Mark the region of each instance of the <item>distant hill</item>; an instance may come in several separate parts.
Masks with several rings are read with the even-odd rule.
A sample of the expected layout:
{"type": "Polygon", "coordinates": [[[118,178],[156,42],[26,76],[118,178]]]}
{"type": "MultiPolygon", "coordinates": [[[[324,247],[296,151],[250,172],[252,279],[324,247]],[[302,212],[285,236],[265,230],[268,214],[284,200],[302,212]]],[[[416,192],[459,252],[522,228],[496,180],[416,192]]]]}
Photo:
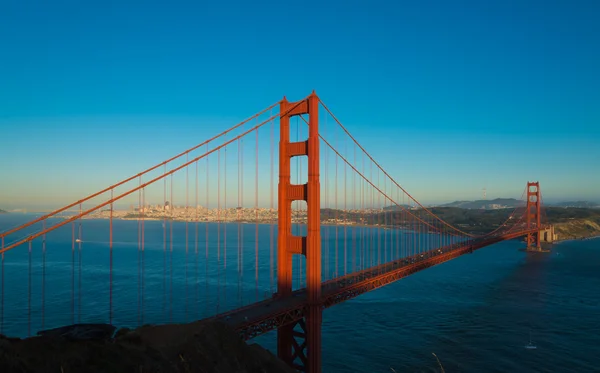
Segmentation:
{"type": "MultiPolygon", "coordinates": [[[[499,198],[492,200],[462,201],[456,201],[438,206],[441,207],[454,207],[466,209],[486,209],[490,210],[506,208],[513,208],[524,205],[524,201],[511,198],[499,198]]],[[[600,203],[585,201],[567,201],[569,202],[549,203],[543,203],[547,206],[569,208],[600,208],[600,203]]]]}
{"type": "Polygon", "coordinates": [[[5,213],[6,213],[8,212],[1,209],[0,210],[0,214],[5,213]]]}
{"type": "Polygon", "coordinates": [[[384,207],[383,210],[390,211],[395,211],[404,209],[408,209],[412,208],[408,205],[404,204],[399,204],[401,205],[396,205],[388,206],[384,207]]]}
{"type": "Polygon", "coordinates": [[[498,198],[493,200],[462,201],[457,201],[450,203],[441,205],[440,207],[454,207],[466,209],[487,209],[491,210],[496,209],[510,208],[514,208],[518,206],[522,206],[525,202],[511,198],[498,198]]]}
{"type": "Polygon", "coordinates": [[[561,202],[553,204],[547,204],[550,206],[561,207],[588,208],[599,208],[600,204],[598,203],[586,201],[570,201],[568,202],[561,202]]]}

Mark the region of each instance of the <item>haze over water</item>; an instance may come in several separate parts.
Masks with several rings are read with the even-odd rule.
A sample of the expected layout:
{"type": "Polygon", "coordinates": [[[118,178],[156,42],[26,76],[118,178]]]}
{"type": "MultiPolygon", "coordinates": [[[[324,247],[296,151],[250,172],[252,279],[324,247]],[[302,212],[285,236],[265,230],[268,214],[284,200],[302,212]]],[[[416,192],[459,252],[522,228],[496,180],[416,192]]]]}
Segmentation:
{"type": "MultiPolygon", "coordinates": [[[[440,371],[432,352],[440,358],[446,372],[586,372],[600,369],[597,347],[600,343],[600,270],[600,239],[582,241],[569,241],[555,245],[551,254],[533,255],[517,250],[524,245],[518,241],[503,242],[418,273],[402,280],[326,310],[323,321],[323,372],[390,372],[392,368],[398,372],[440,371]],[[525,349],[531,336],[535,350],[525,349]]],[[[82,322],[107,322],[107,253],[106,232],[107,221],[83,220],[82,322]]],[[[69,323],[71,319],[71,230],[68,225],[64,230],[48,235],[46,273],[46,328],[69,323]]],[[[174,284],[172,317],[174,321],[192,320],[214,306],[217,277],[211,268],[206,282],[202,261],[199,268],[201,280],[198,287],[194,287],[195,273],[194,255],[189,259],[188,288],[184,288],[184,223],[174,223],[174,284]],[[209,288],[209,300],[204,298],[207,284],[209,288]]],[[[137,221],[115,221],[115,325],[134,326],[137,322],[137,221]]],[[[4,317],[4,334],[23,336],[27,334],[27,303],[28,265],[27,246],[6,255],[6,305],[4,317]]],[[[146,258],[145,323],[167,321],[164,306],[162,221],[146,222],[146,258]]],[[[245,284],[240,290],[235,276],[228,274],[228,300],[220,299],[221,305],[243,299],[244,304],[251,302],[257,294],[254,282],[254,224],[245,224],[242,228],[246,235],[245,284]]],[[[259,231],[259,298],[269,295],[269,225],[261,225],[259,231]]],[[[33,303],[38,306],[41,277],[39,241],[35,241],[33,247],[33,303]]],[[[8,214],[0,217],[1,231],[33,216],[8,214]]],[[[275,332],[253,340],[274,351],[275,332]]],[[[31,327],[40,328],[40,313],[33,313],[31,327]]],[[[237,224],[228,224],[229,235],[237,236],[237,224]]],[[[231,260],[228,268],[237,272],[236,261],[231,260]]],[[[234,250],[227,257],[238,255],[234,250]]]]}

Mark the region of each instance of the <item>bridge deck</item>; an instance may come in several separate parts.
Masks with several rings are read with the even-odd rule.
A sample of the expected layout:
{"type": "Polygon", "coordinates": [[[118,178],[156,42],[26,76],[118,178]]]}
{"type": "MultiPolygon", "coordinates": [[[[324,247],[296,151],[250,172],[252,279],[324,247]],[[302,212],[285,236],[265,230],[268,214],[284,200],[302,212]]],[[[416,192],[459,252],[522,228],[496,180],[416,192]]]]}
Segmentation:
{"type": "MultiPolygon", "coordinates": [[[[438,249],[404,258],[334,279],[322,284],[322,307],[327,308],[344,301],[369,291],[386,285],[414,273],[484,247],[501,241],[515,238],[534,231],[523,231],[498,237],[491,237],[485,240],[456,244],[438,249]]],[[[306,289],[301,289],[292,293],[291,297],[280,298],[275,296],[271,299],[249,305],[217,316],[212,319],[223,322],[237,330],[243,338],[247,340],[303,318],[306,305],[306,289]]]]}

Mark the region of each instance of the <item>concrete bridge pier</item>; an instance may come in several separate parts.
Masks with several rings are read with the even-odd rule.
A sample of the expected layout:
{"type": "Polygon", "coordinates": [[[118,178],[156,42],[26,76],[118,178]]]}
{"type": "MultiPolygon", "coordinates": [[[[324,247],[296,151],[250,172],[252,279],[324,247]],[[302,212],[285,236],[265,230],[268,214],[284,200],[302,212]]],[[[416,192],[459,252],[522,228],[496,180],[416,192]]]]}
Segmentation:
{"type": "Polygon", "coordinates": [[[540,238],[540,242],[545,243],[552,243],[556,241],[558,241],[558,234],[555,233],[554,226],[550,226],[545,229],[539,231],[540,238]]]}
{"type": "Polygon", "coordinates": [[[542,244],[549,244],[553,243],[558,240],[558,234],[556,234],[554,230],[554,226],[549,226],[533,234],[528,236],[526,240],[527,246],[526,251],[531,252],[550,252],[550,250],[544,248],[542,244]],[[533,240],[530,236],[534,236],[533,240]]]}

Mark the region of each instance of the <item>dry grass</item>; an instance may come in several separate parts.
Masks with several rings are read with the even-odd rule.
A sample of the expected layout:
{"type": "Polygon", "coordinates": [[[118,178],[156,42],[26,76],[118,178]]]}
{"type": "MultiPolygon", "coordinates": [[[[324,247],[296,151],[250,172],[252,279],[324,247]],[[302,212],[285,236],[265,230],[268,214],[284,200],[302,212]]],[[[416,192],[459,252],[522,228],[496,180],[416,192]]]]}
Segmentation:
{"type": "Polygon", "coordinates": [[[600,224],[592,220],[588,219],[576,219],[564,222],[554,223],[555,231],[558,235],[559,240],[569,239],[584,238],[596,236],[600,235],[600,224]]]}

